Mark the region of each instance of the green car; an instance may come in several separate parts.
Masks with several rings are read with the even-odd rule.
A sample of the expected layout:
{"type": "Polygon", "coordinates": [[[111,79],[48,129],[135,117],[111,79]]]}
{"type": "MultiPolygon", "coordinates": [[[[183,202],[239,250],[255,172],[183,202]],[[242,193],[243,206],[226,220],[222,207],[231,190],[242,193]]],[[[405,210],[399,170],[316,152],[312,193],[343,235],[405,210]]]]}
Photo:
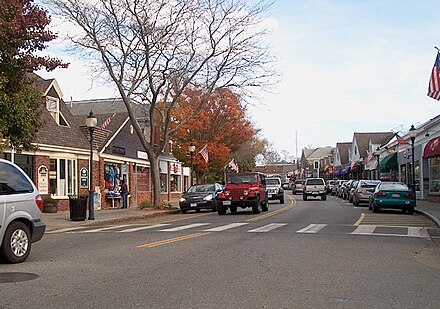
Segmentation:
{"type": "Polygon", "coordinates": [[[399,182],[381,182],[376,188],[370,198],[369,203],[369,209],[376,213],[380,208],[389,209],[400,209],[408,212],[411,216],[414,212],[414,208],[416,205],[416,200],[414,194],[405,183],[399,182]]]}

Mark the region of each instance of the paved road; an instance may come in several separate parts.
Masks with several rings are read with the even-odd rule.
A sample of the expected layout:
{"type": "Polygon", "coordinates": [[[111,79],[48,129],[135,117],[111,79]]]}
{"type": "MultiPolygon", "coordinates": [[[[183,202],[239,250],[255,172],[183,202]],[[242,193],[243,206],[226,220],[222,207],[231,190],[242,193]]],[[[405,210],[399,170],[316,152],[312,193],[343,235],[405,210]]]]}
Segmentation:
{"type": "Polygon", "coordinates": [[[38,307],[71,308],[95,307],[100,308],[438,308],[440,303],[440,247],[438,243],[439,229],[424,217],[407,215],[397,212],[383,212],[375,215],[365,207],[354,207],[335,197],[329,197],[327,201],[313,200],[303,201],[296,196],[297,202],[289,193],[283,206],[274,201],[267,213],[255,215],[244,209],[236,215],[219,216],[214,213],[189,213],[151,219],[147,221],[100,227],[86,227],[73,230],[58,230],[46,235],[43,240],[35,245],[28,261],[20,265],[0,265],[0,282],[17,279],[33,279],[28,281],[0,284],[0,308],[38,307]]]}

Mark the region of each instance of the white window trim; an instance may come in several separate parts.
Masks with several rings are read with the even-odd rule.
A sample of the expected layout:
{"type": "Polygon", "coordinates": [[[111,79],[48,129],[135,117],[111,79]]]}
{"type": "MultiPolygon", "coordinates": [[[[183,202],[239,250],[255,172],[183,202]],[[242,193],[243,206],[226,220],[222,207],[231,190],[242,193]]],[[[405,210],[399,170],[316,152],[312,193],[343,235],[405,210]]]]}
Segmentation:
{"type": "Polygon", "coordinates": [[[59,107],[60,101],[60,99],[55,97],[50,96],[46,96],[46,109],[48,110],[52,117],[54,119],[58,126],[61,126],[59,122],[59,117],[63,118],[64,121],[67,125],[67,127],[71,127],[70,126],[66,119],[61,112],[59,107]],[[56,108],[52,110],[52,109],[49,108],[48,104],[50,101],[55,102],[56,106],[56,108]],[[51,114],[54,113],[56,114],[51,114]]]}
{"type": "MultiPolygon", "coordinates": [[[[59,179],[60,171],[60,165],[59,160],[65,160],[66,162],[65,169],[65,173],[66,177],[68,176],[67,170],[68,166],[67,161],[72,161],[73,163],[73,170],[72,177],[75,179],[72,179],[73,183],[73,190],[72,195],[77,195],[78,193],[78,170],[77,172],[78,163],[76,159],[59,157],[51,157],[50,159],[58,160],[57,161],[57,180],[56,178],[57,186],[57,195],[51,196],[55,199],[64,199],[69,196],[67,195],[59,195],[61,184],[60,177],[59,179]]],[[[64,192],[68,193],[68,183],[67,178],[66,179],[65,188],[64,186],[65,191],[64,192]]]]}

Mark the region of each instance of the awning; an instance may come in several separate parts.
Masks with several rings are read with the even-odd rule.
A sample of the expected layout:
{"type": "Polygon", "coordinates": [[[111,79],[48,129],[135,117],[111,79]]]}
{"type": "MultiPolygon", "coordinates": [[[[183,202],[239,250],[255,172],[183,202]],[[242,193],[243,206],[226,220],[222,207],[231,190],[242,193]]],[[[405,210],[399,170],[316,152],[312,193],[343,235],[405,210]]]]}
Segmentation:
{"type": "Polygon", "coordinates": [[[349,168],[344,168],[340,170],[340,174],[342,175],[350,173],[349,172],[349,168]]]}
{"type": "Polygon", "coordinates": [[[393,153],[380,160],[380,168],[381,172],[383,169],[384,171],[388,170],[392,167],[396,167],[398,166],[397,157],[397,153],[393,153]]]}
{"type": "Polygon", "coordinates": [[[440,156],[440,136],[430,140],[426,145],[424,149],[423,156],[423,157],[427,158],[431,157],[440,156]]]}
{"type": "Polygon", "coordinates": [[[341,175],[340,174],[340,170],[335,170],[333,174],[335,176],[341,175]]]}

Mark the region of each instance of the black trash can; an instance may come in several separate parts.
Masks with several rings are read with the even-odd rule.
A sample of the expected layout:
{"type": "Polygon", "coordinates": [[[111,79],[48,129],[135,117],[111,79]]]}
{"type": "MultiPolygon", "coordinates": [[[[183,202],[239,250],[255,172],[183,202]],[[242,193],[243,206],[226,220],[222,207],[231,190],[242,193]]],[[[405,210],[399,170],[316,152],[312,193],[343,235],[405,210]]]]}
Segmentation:
{"type": "Polygon", "coordinates": [[[70,219],[73,221],[84,221],[86,218],[87,204],[88,196],[71,196],[73,195],[69,196],[69,201],[70,219]]]}

